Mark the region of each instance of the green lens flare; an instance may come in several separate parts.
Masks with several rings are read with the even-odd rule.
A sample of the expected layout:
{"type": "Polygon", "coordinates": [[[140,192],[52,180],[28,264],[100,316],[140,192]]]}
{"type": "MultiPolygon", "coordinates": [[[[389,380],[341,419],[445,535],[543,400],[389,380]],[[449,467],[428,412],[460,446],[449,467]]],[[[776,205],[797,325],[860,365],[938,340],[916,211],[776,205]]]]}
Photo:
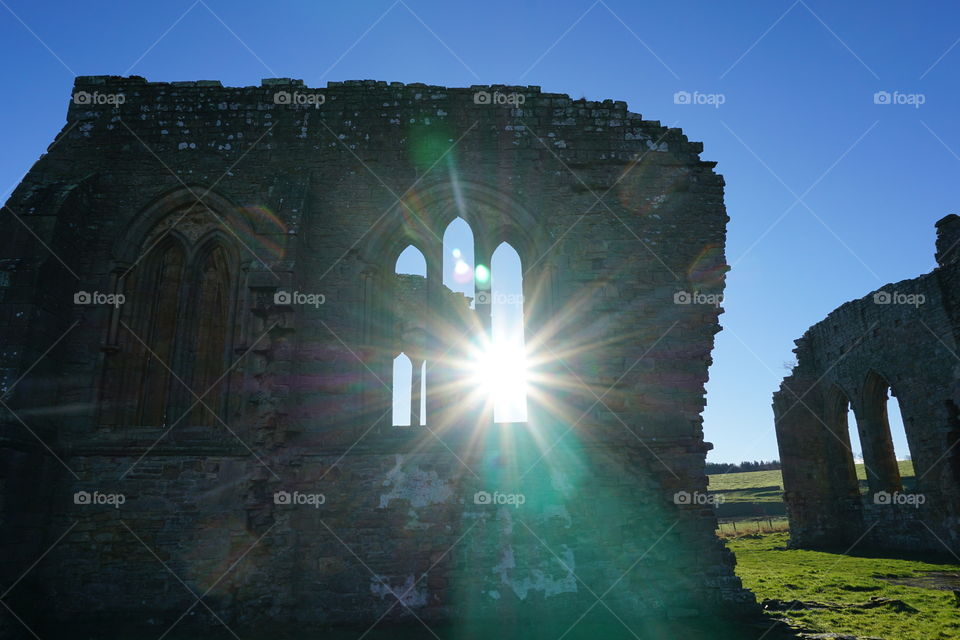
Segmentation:
{"type": "Polygon", "coordinates": [[[490,273],[488,268],[481,264],[476,266],[475,271],[475,278],[478,283],[485,283],[489,281],[490,277],[490,273]]]}

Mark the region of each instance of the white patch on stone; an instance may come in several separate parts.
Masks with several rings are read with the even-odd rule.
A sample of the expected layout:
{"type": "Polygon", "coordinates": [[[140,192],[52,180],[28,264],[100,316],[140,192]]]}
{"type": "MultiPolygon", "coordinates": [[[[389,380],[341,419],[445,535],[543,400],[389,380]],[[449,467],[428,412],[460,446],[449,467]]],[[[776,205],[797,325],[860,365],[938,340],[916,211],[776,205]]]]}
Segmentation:
{"type": "Polygon", "coordinates": [[[441,504],[449,502],[452,498],[453,492],[449,485],[445,484],[436,471],[423,471],[415,464],[406,470],[402,468],[404,456],[397,453],[395,467],[388,472],[382,486],[393,487],[389,492],[380,496],[380,508],[387,508],[391,500],[398,499],[408,500],[411,506],[415,508],[435,504],[441,504]]]}
{"type": "Polygon", "coordinates": [[[521,579],[510,577],[510,571],[516,567],[513,548],[508,546],[504,551],[500,562],[493,568],[493,572],[500,575],[501,583],[510,587],[520,600],[525,600],[530,591],[542,591],[545,598],[563,593],[577,593],[577,587],[576,578],[574,574],[575,564],[572,550],[563,545],[563,549],[557,554],[562,562],[561,568],[567,574],[560,578],[554,578],[545,569],[549,567],[554,571],[560,562],[555,558],[551,557],[542,563],[540,568],[531,569],[527,575],[521,579]]]}

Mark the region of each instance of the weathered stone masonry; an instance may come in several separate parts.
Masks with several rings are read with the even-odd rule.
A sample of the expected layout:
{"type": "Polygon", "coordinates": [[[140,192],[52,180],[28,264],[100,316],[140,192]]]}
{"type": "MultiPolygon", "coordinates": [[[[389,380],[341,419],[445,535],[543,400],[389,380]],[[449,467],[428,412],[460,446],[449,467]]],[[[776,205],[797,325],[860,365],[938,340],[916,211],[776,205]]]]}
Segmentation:
{"type": "Polygon", "coordinates": [[[807,547],[879,547],[910,551],[955,552],[960,546],[960,359],[960,264],[957,259],[960,236],[960,216],[950,215],[937,222],[937,268],[930,274],[887,285],[858,300],[844,304],[808,330],[796,343],[797,364],[774,395],[774,410],[792,544],[807,547]],[[887,415],[888,390],[898,399],[910,452],[917,481],[905,489],[897,467],[887,415]],[[849,428],[857,428],[870,490],[862,496],[855,473],[849,428]],[[848,426],[848,405],[853,411],[856,427],[848,426]]]}
{"type": "MultiPolygon", "coordinates": [[[[51,550],[3,600],[29,624],[50,625],[110,621],[151,627],[161,634],[204,592],[194,616],[252,627],[270,622],[371,624],[379,618],[445,621],[577,618],[606,589],[605,604],[627,620],[746,610],[753,601],[733,573],[733,556],[714,538],[715,516],[708,504],[674,504],[676,491],[706,491],[701,411],[719,309],[709,304],[675,304],[676,292],[722,293],[726,268],[723,181],[681,132],[629,112],[624,102],[575,100],[531,87],[448,88],[368,81],[331,83],[323,90],[278,78],[256,87],[226,88],[215,82],[151,83],[137,77],[80,77],[63,131],[14,192],[4,213],[0,300],[5,415],[0,456],[2,585],[12,585],[47,549],[51,550]],[[523,259],[526,339],[535,364],[527,425],[494,426],[484,407],[468,405],[462,390],[428,386],[427,427],[390,428],[390,365],[398,345],[396,256],[411,243],[427,257],[426,306],[437,310],[449,292],[440,284],[443,229],[458,215],[472,225],[478,264],[506,240],[523,259]],[[521,507],[475,503],[477,491],[525,494],[521,507]],[[477,104],[477,90],[522,94],[523,105],[477,104]],[[278,292],[323,295],[323,305],[297,304],[278,292]],[[285,504],[286,495],[324,495],[324,504],[285,504]],[[76,503],[79,490],[92,495],[91,504],[76,503]],[[94,504],[120,494],[123,505],[94,504]],[[98,303],[119,293],[124,304],[98,303]]],[[[462,350],[450,337],[450,314],[424,313],[426,358],[440,383],[462,350]]],[[[488,332],[489,312],[478,306],[471,323],[488,332]]]]}

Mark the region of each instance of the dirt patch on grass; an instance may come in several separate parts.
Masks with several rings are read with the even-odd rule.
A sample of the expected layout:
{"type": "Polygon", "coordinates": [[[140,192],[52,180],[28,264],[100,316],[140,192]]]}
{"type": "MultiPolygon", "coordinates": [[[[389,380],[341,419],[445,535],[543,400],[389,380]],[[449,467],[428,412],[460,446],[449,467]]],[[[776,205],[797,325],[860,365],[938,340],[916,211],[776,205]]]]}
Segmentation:
{"type": "Polygon", "coordinates": [[[892,584],[930,589],[952,591],[960,591],[960,572],[930,571],[918,576],[905,577],[893,575],[874,575],[876,579],[882,580],[892,584]]]}
{"type": "Polygon", "coordinates": [[[872,597],[869,601],[862,603],[844,603],[811,601],[768,599],[763,601],[763,608],[768,611],[783,611],[787,612],[801,610],[818,609],[841,610],[857,609],[866,610],[884,607],[899,613],[919,613],[919,611],[902,600],[878,597],[872,597]]]}

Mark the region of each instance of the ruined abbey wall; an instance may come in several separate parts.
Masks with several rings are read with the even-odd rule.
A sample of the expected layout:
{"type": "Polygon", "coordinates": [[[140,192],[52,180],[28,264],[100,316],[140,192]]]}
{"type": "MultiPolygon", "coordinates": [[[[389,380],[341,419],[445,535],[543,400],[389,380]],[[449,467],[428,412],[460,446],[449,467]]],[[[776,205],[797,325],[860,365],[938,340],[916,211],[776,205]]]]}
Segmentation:
{"type": "MultiPolygon", "coordinates": [[[[193,623],[257,626],[281,619],[297,624],[542,619],[574,621],[604,593],[604,606],[625,619],[687,617],[710,611],[744,611],[753,601],[733,573],[733,556],[714,538],[715,516],[709,503],[674,498],[705,493],[704,389],[720,308],[697,301],[722,293],[725,275],[723,181],[681,132],[629,112],[624,102],[590,102],[529,87],[448,88],[367,81],[335,83],[319,90],[278,78],[253,87],[225,88],[214,82],[152,83],[136,77],[78,77],[64,129],[7,202],[0,261],[3,399],[6,405],[0,461],[3,584],[17,584],[5,601],[29,625],[127,624],[157,630],[193,623]],[[443,388],[463,351],[440,313],[428,314],[424,354],[437,367],[428,374],[426,427],[392,428],[390,364],[397,350],[395,259],[410,244],[427,257],[426,306],[441,305],[442,230],[459,215],[473,227],[477,263],[487,263],[500,242],[510,242],[523,260],[525,332],[532,368],[527,424],[494,426],[488,409],[462,388],[443,388]],[[477,492],[523,497],[523,504],[484,504],[477,492]]],[[[475,321],[481,333],[490,329],[490,313],[478,304],[475,321]]]]}
{"type": "Polygon", "coordinates": [[[805,547],[878,547],[898,550],[946,553],[960,546],[960,362],[957,357],[960,334],[960,267],[956,259],[960,237],[960,218],[951,214],[937,223],[937,269],[915,279],[888,284],[860,299],[842,305],[810,329],[796,343],[797,364],[774,396],[774,410],[792,544],[805,547]],[[897,457],[911,456],[916,477],[904,483],[897,468],[887,415],[888,392],[898,399],[910,451],[896,451],[897,457]],[[858,450],[849,433],[858,433],[869,488],[862,496],[855,473],[854,455],[858,450]]]}

